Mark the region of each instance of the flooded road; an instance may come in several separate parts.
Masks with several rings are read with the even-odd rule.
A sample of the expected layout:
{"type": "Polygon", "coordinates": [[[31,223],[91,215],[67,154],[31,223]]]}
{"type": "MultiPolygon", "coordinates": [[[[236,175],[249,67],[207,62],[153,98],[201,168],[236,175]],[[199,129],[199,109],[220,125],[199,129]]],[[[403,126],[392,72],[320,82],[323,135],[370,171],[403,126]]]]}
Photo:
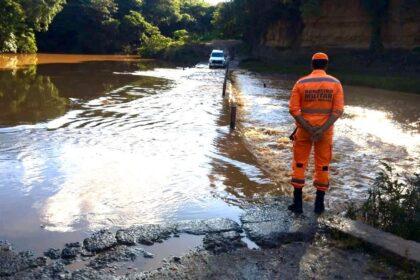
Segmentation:
{"type": "MultiPolygon", "coordinates": [[[[420,171],[420,95],[360,87],[344,86],[346,106],[344,116],[335,124],[335,134],[333,158],[331,166],[331,191],[328,197],[327,205],[332,209],[340,211],[350,202],[366,198],[368,185],[371,184],[381,166],[381,161],[388,163],[399,172],[412,174],[420,171]]],[[[278,195],[291,193],[292,189],[289,183],[292,152],[292,143],[288,138],[295,126],[293,119],[289,116],[288,103],[294,81],[283,76],[256,75],[245,70],[235,71],[234,78],[238,101],[240,105],[242,129],[249,146],[257,156],[262,167],[269,173],[278,186],[269,192],[278,195]]],[[[313,199],[314,188],[310,184],[305,188],[307,200],[313,199]]],[[[313,162],[309,163],[307,175],[308,182],[312,182],[313,162]]]]}
{"type": "MultiPolygon", "coordinates": [[[[270,195],[283,195],[291,192],[290,179],[291,144],[288,137],[295,126],[287,110],[292,81],[278,76],[259,76],[240,69],[233,72],[240,111],[239,131],[233,132],[229,130],[229,105],[221,96],[224,70],[209,70],[206,65],[200,64],[193,68],[184,68],[157,62],[114,56],[43,56],[34,58],[1,57],[0,85],[0,240],[10,240],[19,250],[32,250],[39,254],[51,247],[62,247],[65,243],[83,239],[92,232],[104,228],[124,228],[138,224],[222,217],[237,220],[246,201],[270,195]]],[[[331,167],[332,187],[326,206],[334,210],[343,209],[348,202],[363,198],[382,161],[389,162],[401,172],[420,172],[420,96],[416,95],[355,87],[345,87],[346,101],[345,116],[336,124],[335,151],[331,167]]],[[[171,250],[150,248],[155,255],[175,254],[178,247],[191,249],[202,241],[187,238],[174,243],[171,250]]],[[[314,189],[308,186],[306,198],[311,199],[314,189]]]]}
{"type": "Polygon", "coordinates": [[[29,62],[16,63],[19,59],[1,58],[9,63],[0,72],[0,238],[12,241],[19,250],[33,250],[39,254],[51,247],[62,247],[65,242],[79,240],[93,231],[103,228],[118,228],[139,224],[225,216],[238,221],[242,203],[247,199],[264,194],[275,186],[260,169],[255,159],[245,148],[240,137],[229,130],[228,107],[221,94],[224,70],[209,70],[206,65],[198,65],[194,68],[178,68],[160,63],[118,57],[96,58],[60,56],[51,61],[44,57],[44,64],[33,65],[29,62]]]}

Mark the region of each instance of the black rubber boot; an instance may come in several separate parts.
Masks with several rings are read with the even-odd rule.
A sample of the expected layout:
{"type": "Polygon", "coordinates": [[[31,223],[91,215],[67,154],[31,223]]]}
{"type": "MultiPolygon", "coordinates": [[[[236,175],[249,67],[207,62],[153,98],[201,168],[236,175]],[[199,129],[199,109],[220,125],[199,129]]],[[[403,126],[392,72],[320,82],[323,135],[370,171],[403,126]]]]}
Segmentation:
{"type": "Polygon", "coordinates": [[[314,211],[316,214],[320,214],[324,212],[325,210],[324,203],[324,199],[325,193],[326,192],[317,190],[316,195],[316,197],[314,206],[314,211]]]}
{"type": "Polygon", "coordinates": [[[303,213],[302,204],[302,189],[300,188],[294,188],[294,195],[293,204],[288,207],[289,210],[295,213],[299,214],[303,213]]]}

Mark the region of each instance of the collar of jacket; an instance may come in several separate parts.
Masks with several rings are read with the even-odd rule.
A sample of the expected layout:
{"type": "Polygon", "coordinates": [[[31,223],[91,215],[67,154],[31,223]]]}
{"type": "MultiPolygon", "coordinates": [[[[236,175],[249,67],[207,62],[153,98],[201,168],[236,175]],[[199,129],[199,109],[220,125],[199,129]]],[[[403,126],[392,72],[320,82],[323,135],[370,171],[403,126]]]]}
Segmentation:
{"type": "Polygon", "coordinates": [[[326,75],[326,71],[325,70],[317,69],[315,70],[313,70],[311,74],[320,75],[321,74],[322,75],[326,75]]]}

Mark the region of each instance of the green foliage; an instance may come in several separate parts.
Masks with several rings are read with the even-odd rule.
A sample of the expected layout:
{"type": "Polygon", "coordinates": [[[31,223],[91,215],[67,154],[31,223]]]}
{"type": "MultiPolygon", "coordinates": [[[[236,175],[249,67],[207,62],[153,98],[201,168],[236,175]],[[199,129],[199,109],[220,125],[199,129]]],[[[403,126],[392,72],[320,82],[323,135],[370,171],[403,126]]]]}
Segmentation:
{"type": "Polygon", "coordinates": [[[174,32],[174,25],[179,22],[182,18],[180,8],[180,0],[144,0],[144,4],[142,6],[142,12],[146,19],[161,30],[162,34],[169,35],[174,32]]]}
{"type": "Polygon", "coordinates": [[[37,33],[39,50],[46,52],[100,53],[136,53],[140,47],[142,55],[155,56],[162,51],[156,51],[166,45],[179,44],[195,37],[196,33],[207,34],[212,30],[210,22],[214,9],[201,0],[86,0],[67,0],[68,2],[62,12],[58,14],[47,33],[37,33]],[[186,30],[188,35],[183,35],[177,30],[186,30]],[[147,46],[152,48],[151,52],[146,51],[147,46]],[[172,40],[173,36],[178,37],[172,40]]]}
{"type": "Polygon", "coordinates": [[[392,168],[388,165],[383,163],[384,168],[377,176],[373,185],[370,189],[368,198],[361,208],[357,209],[352,205],[348,214],[353,218],[357,217],[363,221],[373,226],[395,234],[407,239],[420,241],[420,174],[415,174],[410,177],[404,177],[399,174],[395,174],[392,168]]]}
{"type": "Polygon", "coordinates": [[[181,14],[184,15],[182,24],[182,28],[188,30],[188,32],[196,35],[197,36],[203,37],[207,36],[213,32],[213,26],[212,24],[213,14],[215,10],[215,6],[210,6],[202,0],[182,0],[180,10],[181,8],[181,14]]]}
{"type": "Polygon", "coordinates": [[[56,14],[61,10],[65,0],[50,0],[46,1],[26,0],[2,0],[0,3],[0,52],[27,52],[31,53],[37,51],[34,30],[47,30],[48,26],[56,14]]]}
{"type": "Polygon", "coordinates": [[[140,56],[150,58],[155,58],[163,54],[164,51],[170,47],[173,41],[169,38],[164,36],[159,32],[153,34],[149,36],[147,36],[143,34],[140,40],[141,44],[141,48],[140,46],[139,51],[140,56]]]}
{"type": "Polygon", "coordinates": [[[20,4],[12,0],[5,0],[0,2],[0,52],[10,52],[14,53],[18,51],[18,47],[17,40],[20,34],[25,28],[25,17],[24,12],[20,4]]]}
{"type": "Polygon", "coordinates": [[[17,50],[22,53],[37,53],[37,49],[35,35],[30,29],[26,30],[18,37],[16,42],[17,50]]]}
{"type": "Polygon", "coordinates": [[[235,11],[234,2],[223,3],[218,5],[213,15],[212,23],[215,27],[218,32],[218,36],[222,38],[241,38],[243,35],[239,28],[235,11]]]}
{"type": "Polygon", "coordinates": [[[182,29],[174,32],[173,37],[175,40],[180,42],[185,43],[189,40],[189,34],[187,30],[183,29],[182,29]]]}
{"type": "Polygon", "coordinates": [[[63,6],[66,2],[66,0],[46,0],[42,1],[36,0],[18,0],[22,7],[25,12],[26,16],[26,21],[29,22],[29,26],[33,28],[38,31],[43,31],[47,30],[49,25],[52,21],[55,16],[62,10],[63,6]]]}
{"type": "Polygon", "coordinates": [[[120,21],[114,18],[114,14],[116,13],[118,8],[113,0],[68,0],[67,4],[61,13],[57,15],[48,32],[37,34],[39,49],[45,52],[59,52],[82,53],[103,53],[114,52],[119,49],[121,44],[118,39],[120,25],[120,21]]]}

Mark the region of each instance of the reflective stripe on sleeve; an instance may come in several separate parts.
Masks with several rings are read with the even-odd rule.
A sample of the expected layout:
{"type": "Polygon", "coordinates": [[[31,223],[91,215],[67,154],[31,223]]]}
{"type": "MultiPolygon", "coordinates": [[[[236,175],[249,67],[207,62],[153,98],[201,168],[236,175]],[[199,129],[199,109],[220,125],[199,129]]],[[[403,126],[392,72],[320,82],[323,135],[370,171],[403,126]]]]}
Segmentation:
{"type": "Polygon", "coordinates": [[[298,84],[300,84],[312,82],[331,82],[340,84],[340,81],[337,80],[332,78],[326,77],[321,77],[317,78],[309,78],[303,79],[299,81],[298,80],[298,84]]]}
{"type": "Polygon", "coordinates": [[[329,188],[329,184],[326,184],[320,183],[316,181],[313,183],[315,187],[320,188],[324,188],[328,189],[329,188]]]}

